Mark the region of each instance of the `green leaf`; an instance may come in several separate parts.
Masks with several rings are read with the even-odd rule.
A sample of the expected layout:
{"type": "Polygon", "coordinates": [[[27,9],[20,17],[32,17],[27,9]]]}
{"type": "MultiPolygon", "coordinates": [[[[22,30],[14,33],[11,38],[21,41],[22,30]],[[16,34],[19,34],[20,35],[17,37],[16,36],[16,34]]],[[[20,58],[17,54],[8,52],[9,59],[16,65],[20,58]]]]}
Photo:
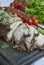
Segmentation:
{"type": "Polygon", "coordinates": [[[25,8],[25,12],[28,13],[29,13],[29,10],[26,6],[25,8]]]}
{"type": "Polygon", "coordinates": [[[38,28],[38,31],[43,34],[44,34],[44,30],[42,28],[38,28]]]}
{"type": "Polygon", "coordinates": [[[4,49],[9,48],[9,45],[5,42],[2,42],[4,43],[0,46],[4,49]]]}

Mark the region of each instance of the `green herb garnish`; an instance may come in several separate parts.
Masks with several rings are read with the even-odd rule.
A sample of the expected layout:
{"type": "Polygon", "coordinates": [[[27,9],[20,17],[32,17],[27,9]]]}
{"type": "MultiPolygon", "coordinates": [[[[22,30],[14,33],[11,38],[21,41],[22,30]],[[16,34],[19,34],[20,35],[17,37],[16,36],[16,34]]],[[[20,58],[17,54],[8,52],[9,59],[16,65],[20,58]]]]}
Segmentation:
{"type": "Polygon", "coordinates": [[[2,42],[4,43],[0,46],[5,49],[10,47],[9,46],[6,42],[2,42]]]}
{"type": "Polygon", "coordinates": [[[38,28],[38,31],[43,34],[44,34],[44,30],[42,28],[38,28]]]}

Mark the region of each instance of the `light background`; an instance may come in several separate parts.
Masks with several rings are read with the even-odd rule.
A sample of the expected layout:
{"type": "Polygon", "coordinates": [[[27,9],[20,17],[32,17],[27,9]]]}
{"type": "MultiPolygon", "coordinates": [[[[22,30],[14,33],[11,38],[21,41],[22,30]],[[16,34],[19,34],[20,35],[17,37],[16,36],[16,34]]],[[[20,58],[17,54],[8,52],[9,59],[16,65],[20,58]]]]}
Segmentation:
{"type": "Polygon", "coordinates": [[[0,0],[0,5],[1,7],[8,6],[9,6],[10,3],[14,1],[15,0],[0,0]]]}

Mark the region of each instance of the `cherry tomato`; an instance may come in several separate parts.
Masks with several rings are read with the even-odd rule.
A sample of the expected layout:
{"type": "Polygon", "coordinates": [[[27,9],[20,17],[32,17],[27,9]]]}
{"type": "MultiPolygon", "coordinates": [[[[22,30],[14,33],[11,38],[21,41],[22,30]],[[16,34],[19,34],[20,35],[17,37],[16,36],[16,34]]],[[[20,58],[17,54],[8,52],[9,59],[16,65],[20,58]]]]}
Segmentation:
{"type": "Polygon", "coordinates": [[[34,25],[37,25],[38,24],[38,20],[36,18],[33,22],[34,25]]]}
{"type": "Polygon", "coordinates": [[[34,16],[31,17],[33,21],[34,20],[37,18],[34,16]]]}
{"type": "Polygon", "coordinates": [[[5,8],[4,11],[9,12],[10,12],[10,8],[5,8]]]}
{"type": "Polygon", "coordinates": [[[18,12],[17,11],[15,12],[11,13],[16,16],[18,16],[18,12]]]}
{"type": "Polygon", "coordinates": [[[11,3],[10,6],[11,10],[12,9],[14,8],[14,4],[11,3]]]}
{"type": "Polygon", "coordinates": [[[23,21],[23,22],[27,23],[27,20],[24,16],[23,21]]]}
{"type": "Polygon", "coordinates": [[[28,18],[25,18],[25,21],[28,25],[28,20],[29,22],[28,18]]]}
{"type": "Polygon", "coordinates": [[[30,25],[34,24],[33,23],[32,19],[28,19],[28,22],[26,22],[30,25]]]}
{"type": "Polygon", "coordinates": [[[22,3],[18,3],[18,6],[20,10],[24,11],[24,7],[22,3]]]}
{"type": "Polygon", "coordinates": [[[22,22],[26,22],[26,20],[23,14],[22,16],[21,14],[20,18],[24,21],[22,22]]]}
{"type": "Polygon", "coordinates": [[[14,8],[18,9],[18,4],[17,4],[13,6],[15,7],[14,8]]]}

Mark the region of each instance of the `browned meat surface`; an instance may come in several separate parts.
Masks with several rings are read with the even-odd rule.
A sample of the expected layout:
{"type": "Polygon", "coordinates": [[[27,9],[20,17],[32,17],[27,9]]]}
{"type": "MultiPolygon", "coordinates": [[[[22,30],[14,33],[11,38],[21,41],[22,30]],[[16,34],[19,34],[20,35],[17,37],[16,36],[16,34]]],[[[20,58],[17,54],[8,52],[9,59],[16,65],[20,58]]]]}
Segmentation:
{"type": "Polygon", "coordinates": [[[10,30],[8,26],[1,24],[0,25],[0,37],[4,37],[6,40],[6,36],[7,34],[10,30]]]}

